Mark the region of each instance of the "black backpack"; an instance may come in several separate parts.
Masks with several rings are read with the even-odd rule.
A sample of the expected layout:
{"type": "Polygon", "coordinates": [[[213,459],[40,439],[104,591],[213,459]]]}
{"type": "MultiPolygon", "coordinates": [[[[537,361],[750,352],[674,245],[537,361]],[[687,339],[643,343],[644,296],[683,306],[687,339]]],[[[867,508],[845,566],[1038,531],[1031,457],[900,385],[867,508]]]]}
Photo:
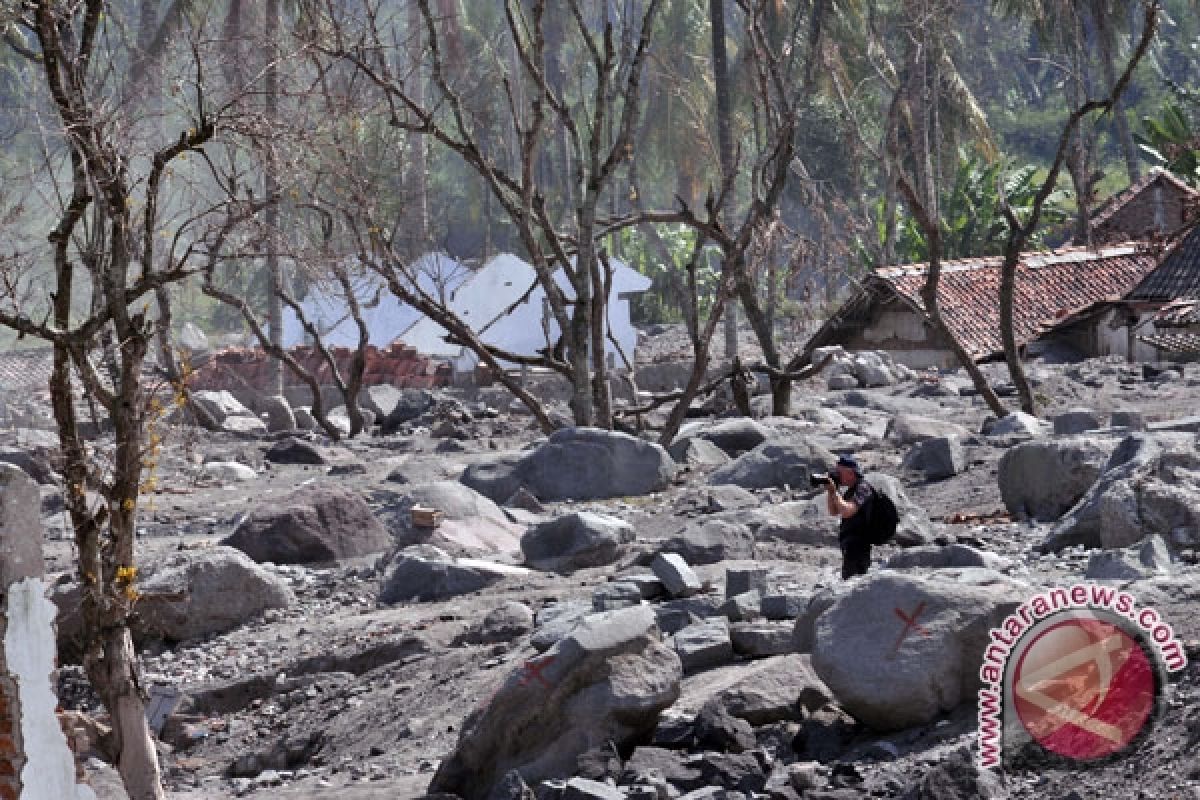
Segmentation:
{"type": "Polygon", "coordinates": [[[883,545],[890,541],[895,535],[899,521],[898,511],[893,501],[888,494],[872,486],[873,497],[867,531],[871,545],[883,545]]]}

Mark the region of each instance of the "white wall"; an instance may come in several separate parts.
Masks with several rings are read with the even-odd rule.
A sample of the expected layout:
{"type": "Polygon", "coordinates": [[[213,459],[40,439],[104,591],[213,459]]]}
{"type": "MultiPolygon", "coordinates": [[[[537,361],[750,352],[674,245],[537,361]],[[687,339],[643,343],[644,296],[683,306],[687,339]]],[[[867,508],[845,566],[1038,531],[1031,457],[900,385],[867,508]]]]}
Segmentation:
{"type": "MultiPolygon", "coordinates": [[[[559,329],[545,302],[545,291],[536,281],[536,272],[530,264],[510,253],[493,258],[455,291],[449,305],[457,315],[471,326],[485,343],[520,355],[535,355],[558,338],[559,329]],[[507,313],[528,291],[528,297],[513,310],[507,313]]],[[[648,289],[651,281],[620,262],[614,261],[614,276],[608,314],[610,329],[629,359],[633,359],[637,341],[637,332],[630,322],[630,307],[627,295],[648,289]]],[[[445,333],[433,320],[420,319],[401,335],[401,339],[426,354],[461,359],[463,363],[474,363],[473,357],[443,340],[445,333]]],[[[555,280],[569,298],[575,293],[561,270],[555,280]]],[[[619,369],[625,366],[611,342],[606,342],[606,351],[619,369]]]]}
{"type": "MultiPolygon", "coordinates": [[[[399,300],[377,277],[360,277],[354,282],[355,296],[362,305],[371,302],[378,292],[379,302],[375,307],[361,309],[369,332],[368,344],[384,348],[424,315],[399,300]]],[[[358,341],[358,329],[350,315],[339,284],[324,282],[311,288],[301,305],[310,322],[316,322],[326,345],[356,348],[358,341]]],[[[420,288],[436,297],[461,285],[471,274],[466,266],[443,254],[427,254],[413,264],[420,288]]],[[[284,341],[286,348],[306,343],[304,331],[292,309],[284,307],[284,341]]]]}
{"type": "Polygon", "coordinates": [[[46,598],[47,587],[41,579],[31,577],[7,586],[7,625],[3,641],[4,659],[17,684],[20,714],[19,724],[25,759],[20,778],[22,785],[21,800],[95,800],[95,795],[89,787],[75,784],[75,761],[56,716],[57,699],[51,680],[56,668],[56,639],[53,626],[57,606],[46,598]]]}

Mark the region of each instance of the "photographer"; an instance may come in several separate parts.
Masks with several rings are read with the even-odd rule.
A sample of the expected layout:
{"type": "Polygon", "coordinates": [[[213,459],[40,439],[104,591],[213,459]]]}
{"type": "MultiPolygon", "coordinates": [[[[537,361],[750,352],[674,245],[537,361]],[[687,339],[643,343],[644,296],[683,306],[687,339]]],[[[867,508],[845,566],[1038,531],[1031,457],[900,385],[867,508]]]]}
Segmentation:
{"type": "Polygon", "coordinates": [[[839,543],[843,554],[842,576],[844,580],[856,575],[865,574],[869,568],[872,537],[868,529],[871,516],[871,506],[874,501],[874,490],[864,478],[857,462],[851,455],[839,457],[834,473],[825,477],[824,483],[827,494],[827,506],[829,514],[840,518],[839,533],[839,543]],[[840,484],[846,490],[839,496],[837,489],[840,484]]]}

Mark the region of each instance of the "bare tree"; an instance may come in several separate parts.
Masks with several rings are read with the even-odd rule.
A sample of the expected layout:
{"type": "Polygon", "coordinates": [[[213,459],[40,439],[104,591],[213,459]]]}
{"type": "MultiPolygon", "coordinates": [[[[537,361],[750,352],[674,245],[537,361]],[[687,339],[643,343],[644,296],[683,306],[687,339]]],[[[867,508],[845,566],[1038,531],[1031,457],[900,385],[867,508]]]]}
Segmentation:
{"type": "Polygon", "coordinates": [[[28,4],[15,22],[30,33],[37,49],[26,54],[37,66],[39,95],[30,99],[36,115],[48,108],[54,124],[47,127],[37,168],[25,175],[5,174],[6,190],[28,192],[21,213],[3,221],[9,239],[23,242],[23,231],[44,229],[47,245],[31,245],[5,266],[0,303],[0,325],[52,344],[54,357],[50,388],[61,449],[65,504],[75,533],[84,628],[84,663],[89,679],[111,715],[117,767],[132,800],[164,798],[153,740],[147,725],[136,657],[127,622],[137,603],[135,537],[140,494],[153,484],[153,469],[161,441],[152,427],[163,406],[143,382],[143,366],[157,328],[148,311],[155,292],[198,272],[203,232],[216,227],[234,227],[255,213],[243,201],[214,190],[208,154],[230,137],[228,107],[206,95],[206,36],[187,37],[185,66],[176,75],[183,115],[173,137],[158,143],[158,121],[148,131],[122,114],[120,82],[111,70],[120,60],[118,31],[128,27],[127,4],[85,0],[28,4]],[[112,430],[111,443],[87,441],[82,430],[75,399],[79,389],[103,411],[112,430]],[[97,369],[98,344],[111,341],[108,376],[97,369]]]}
{"type": "MultiPolygon", "coordinates": [[[[641,78],[651,33],[663,0],[648,0],[641,11],[624,18],[607,12],[599,23],[589,19],[581,0],[568,0],[549,9],[545,0],[522,3],[505,0],[506,30],[522,72],[504,77],[505,102],[520,149],[515,160],[489,146],[480,133],[486,127],[460,88],[464,76],[447,54],[445,30],[456,10],[443,7],[438,15],[428,0],[416,0],[425,24],[424,41],[431,97],[418,96],[403,76],[408,66],[387,40],[389,21],[370,3],[363,8],[364,23],[355,29],[341,8],[325,2],[331,35],[316,43],[330,58],[347,61],[368,76],[386,101],[388,118],[396,128],[425,136],[475,170],[512,224],[544,292],[559,340],[531,362],[559,371],[572,385],[570,405],[576,424],[612,427],[606,359],[604,270],[600,256],[600,219],[619,168],[629,160],[641,105],[641,78]],[[583,94],[569,98],[548,73],[547,28],[553,25],[572,37],[582,56],[576,70],[583,94]],[[557,135],[566,138],[572,203],[565,208],[554,206],[561,194],[545,184],[539,165],[552,153],[557,135]],[[566,288],[556,277],[565,276],[566,288]]],[[[372,240],[362,251],[363,259],[381,266],[380,255],[395,251],[383,225],[360,225],[372,240]]],[[[512,355],[494,352],[473,336],[463,340],[485,363],[512,355]]]]}
{"type": "Polygon", "coordinates": [[[999,181],[1002,214],[1008,227],[999,291],[1000,323],[1005,360],[1017,391],[1021,409],[1028,413],[1037,413],[1034,396],[1024,371],[1015,337],[1013,314],[1017,267],[1023,250],[1038,228],[1045,203],[1053,192],[1081,124],[1096,112],[1109,113],[1120,110],[1119,101],[1128,86],[1134,71],[1148,50],[1156,33],[1160,8],[1158,0],[1150,0],[1145,7],[1142,31],[1121,75],[1116,78],[1105,97],[1098,100],[1087,100],[1072,110],[1061,133],[1054,159],[1023,219],[1003,195],[1003,179],[999,181]]]}

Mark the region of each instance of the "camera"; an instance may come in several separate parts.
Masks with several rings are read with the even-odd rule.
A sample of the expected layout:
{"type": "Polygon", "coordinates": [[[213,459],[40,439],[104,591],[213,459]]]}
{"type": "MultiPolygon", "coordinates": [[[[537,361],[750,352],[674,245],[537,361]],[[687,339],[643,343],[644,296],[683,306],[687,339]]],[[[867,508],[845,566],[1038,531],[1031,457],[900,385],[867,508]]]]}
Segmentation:
{"type": "Polygon", "coordinates": [[[835,473],[812,473],[810,476],[810,485],[815,488],[823,488],[828,480],[832,480],[835,485],[839,485],[838,475],[835,473]]]}

